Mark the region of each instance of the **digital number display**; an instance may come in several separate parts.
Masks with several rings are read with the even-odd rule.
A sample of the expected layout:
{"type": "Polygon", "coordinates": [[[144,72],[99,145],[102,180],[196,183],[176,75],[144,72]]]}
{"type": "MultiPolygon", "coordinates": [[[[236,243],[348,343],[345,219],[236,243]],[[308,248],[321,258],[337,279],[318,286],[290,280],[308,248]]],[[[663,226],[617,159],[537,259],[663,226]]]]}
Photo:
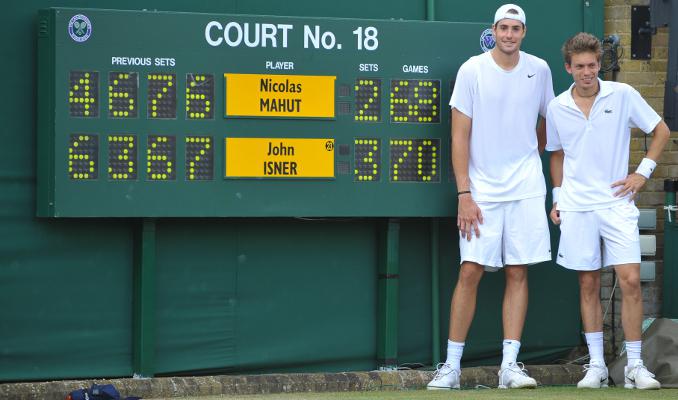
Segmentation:
{"type": "Polygon", "coordinates": [[[148,139],[147,156],[147,179],[153,181],[175,180],[176,176],[176,140],[174,136],[154,135],[149,135],[148,139]]]}
{"type": "MultiPolygon", "coordinates": [[[[390,121],[396,123],[440,123],[440,80],[403,79],[390,81],[390,121]]],[[[391,182],[440,182],[439,157],[440,139],[412,139],[391,139],[389,145],[389,173],[391,182]]],[[[114,118],[138,118],[139,72],[108,72],[109,111],[108,116],[114,118]]],[[[149,119],[175,119],[177,115],[176,74],[170,73],[148,74],[147,99],[147,114],[149,119]]],[[[138,180],[137,135],[120,134],[108,136],[109,165],[108,170],[110,180],[138,180]]],[[[146,170],[148,181],[176,180],[176,136],[148,135],[146,170]]],[[[215,80],[212,74],[188,73],[186,77],[186,120],[214,119],[215,80]]],[[[70,115],[74,117],[93,117],[98,115],[98,71],[71,71],[69,93],[70,115]]],[[[214,179],[214,138],[210,136],[187,136],[185,140],[185,180],[190,181],[208,181],[214,179]]],[[[69,179],[98,179],[98,157],[99,145],[97,135],[70,135],[69,148],[69,179]]],[[[381,138],[354,138],[354,182],[377,182],[381,180],[381,138]]],[[[359,122],[381,122],[381,78],[355,78],[355,94],[354,121],[359,122]]]]}
{"type": "Polygon", "coordinates": [[[391,122],[400,123],[440,123],[440,80],[391,80],[390,107],[390,117],[391,122]]]}
{"type": "Polygon", "coordinates": [[[122,134],[117,135],[108,135],[108,174],[110,180],[137,180],[137,139],[136,135],[122,134]]]}
{"type": "Polygon", "coordinates": [[[367,79],[356,79],[354,88],[355,92],[355,111],[354,120],[364,122],[381,122],[381,79],[367,79]]]}
{"type": "Polygon", "coordinates": [[[213,111],[214,95],[214,76],[210,74],[187,74],[186,79],[186,119],[212,119],[214,115],[213,111]]]}
{"type": "Polygon", "coordinates": [[[186,155],[185,159],[186,165],[186,179],[190,181],[203,180],[212,180],[214,172],[213,149],[213,138],[208,136],[190,136],[186,138],[186,155]]]}
{"type": "Polygon", "coordinates": [[[390,139],[390,180],[394,182],[440,182],[439,163],[439,157],[440,139],[390,139]]]}
{"type": "Polygon", "coordinates": [[[176,119],[176,74],[162,73],[156,74],[148,74],[147,117],[153,119],[176,119]]]}
{"type": "Polygon", "coordinates": [[[381,175],[380,171],[381,155],[381,140],[377,138],[356,138],[354,141],[354,181],[361,182],[379,181],[381,175]]]}
{"type": "Polygon", "coordinates": [[[94,117],[98,117],[99,113],[99,100],[98,77],[98,72],[94,71],[70,71],[69,90],[69,94],[68,98],[69,104],[69,115],[72,117],[83,117],[87,118],[94,117]]]}
{"type": "Polygon", "coordinates": [[[98,136],[89,134],[85,135],[72,134],[70,135],[68,151],[68,173],[70,178],[74,180],[94,180],[98,178],[98,157],[99,149],[98,136]]]}
{"type": "Polygon", "coordinates": [[[108,116],[114,118],[136,118],[138,115],[138,73],[134,72],[110,72],[108,82],[109,104],[109,108],[108,116]]]}

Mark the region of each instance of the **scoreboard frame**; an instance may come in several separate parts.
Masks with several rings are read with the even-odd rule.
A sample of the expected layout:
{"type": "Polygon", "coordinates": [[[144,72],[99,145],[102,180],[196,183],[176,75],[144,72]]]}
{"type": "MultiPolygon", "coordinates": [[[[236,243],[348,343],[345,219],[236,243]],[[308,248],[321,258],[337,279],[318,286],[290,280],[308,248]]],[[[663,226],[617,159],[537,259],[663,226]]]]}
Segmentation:
{"type": "Polygon", "coordinates": [[[455,186],[450,163],[449,108],[446,104],[458,67],[470,56],[480,53],[477,40],[488,25],[479,23],[401,21],[55,8],[40,10],[38,26],[38,147],[37,215],[41,217],[311,217],[354,216],[431,217],[455,215],[455,186]],[[315,109],[307,114],[273,113],[279,109],[240,113],[229,111],[228,102],[263,104],[264,89],[274,88],[269,101],[315,109]],[[262,172],[229,172],[226,154],[241,149],[240,162],[252,161],[263,167],[262,172]],[[261,91],[229,88],[229,80],[252,74],[261,81],[261,91]],[[264,141],[253,147],[245,143],[257,139],[264,141]],[[286,36],[273,37],[273,26],[286,36]],[[141,29],[119,29],[131,23],[141,29]],[[255,26],[260,30],[257,44],[254,38],[255,26]],[[78,23],[83,37],[71,26],[78,23]],[[448,49],[452,37],[455,52],[448,49]]]}

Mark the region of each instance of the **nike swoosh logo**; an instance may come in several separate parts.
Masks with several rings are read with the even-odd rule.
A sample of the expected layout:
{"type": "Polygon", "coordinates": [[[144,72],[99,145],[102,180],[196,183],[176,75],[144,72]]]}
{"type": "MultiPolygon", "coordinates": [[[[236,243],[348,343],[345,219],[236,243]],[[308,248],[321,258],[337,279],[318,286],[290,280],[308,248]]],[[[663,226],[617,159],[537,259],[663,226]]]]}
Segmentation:
{"type": "Polygon", "coordinates": [[[536,74],[528,74],[527,77],[530,78],[534,77],[536,74]]]}
{"type": "Polygon", "coordinates": [[[610,109],[605,109],[604,112],[607,113],[612,113],[612,110],[610,109]]]}

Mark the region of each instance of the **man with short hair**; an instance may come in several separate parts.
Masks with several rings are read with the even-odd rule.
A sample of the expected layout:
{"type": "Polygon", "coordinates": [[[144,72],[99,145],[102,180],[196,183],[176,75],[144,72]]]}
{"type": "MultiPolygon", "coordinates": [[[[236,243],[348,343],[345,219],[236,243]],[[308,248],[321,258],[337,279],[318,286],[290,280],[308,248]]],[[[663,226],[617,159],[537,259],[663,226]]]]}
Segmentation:
{"type": "Polygon", "coordinates": [[[639,275],[640,257],[638,222],[639,212],[632,200],[649,178],[669,138],[669,129],[659,116],[631,86],[623,83],[609,82],[598,79],[602,51],[599,39],[587,33],[579,33],[568,40],[562,47],[566,71],[573,76],[574,84],[549,104],[547,115],[547,150],[552,151],[550,164],[553,187],[553,206],[550,216],[555,225],[560,225],[561,234],[556,263],[566,268],[578,271],[582,320],[591,362],[585,366],[586,375],[578,384],[579,389],[607,387],[608,373],[603,356],[602,313],[600,299],[600,268],[612,266],[616,272],[622,292],[622,324],[625,335],[628,363],[625,369],[625,388],[657,389],[661,386],[643,364],[641,357],[641,328],[643,309],[639,275]],[[631,129],[636,127],[655,136],[646,155],[634,173],[628,174],[629,154],[631,129]]]}
{"type": "Polygon", "coordinates": [[[538,123],[540,115],[545,117],[547,104],[554,97],[550,70],[545,61],[521,51],[520,46],[526,32],[524,11],[517,5],[505,4],[496,11],[492,28],[496,45],[491,51],[472,57],[459,69],[450,103],[452,115],[452,158],[458,192],[458,211],[457,222],[460,235],[460,268],[458,281],[451,302],[450,326],[446,361],[438,369],[427,389],[448,389],[460,387],[460,363],[466,338],[475,312],[478,285],[485,270],[505,270],[506,284],[503,303],[503,358],[499,374],[499,388],[536,388],[536,382],[517,361],[528,300],[527,265],[551,260],[549,229],[544,205],[546,190],[539,153],[545,144],[544,120],[538,123]]]}

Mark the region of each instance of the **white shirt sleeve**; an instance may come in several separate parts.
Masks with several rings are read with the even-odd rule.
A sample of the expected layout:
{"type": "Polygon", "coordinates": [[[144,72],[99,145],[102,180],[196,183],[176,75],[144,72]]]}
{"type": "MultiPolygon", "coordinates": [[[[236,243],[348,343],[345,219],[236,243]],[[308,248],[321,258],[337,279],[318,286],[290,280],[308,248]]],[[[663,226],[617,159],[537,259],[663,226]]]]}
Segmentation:
{"type": "Polygon", "coordinates": [[[627,93],[629,116],[628,124],[632,127],[637,127],[647,134],[651,133],[661,120],[661,118],[647,102],[645,101],[637,90],[629,86],[627,93]]]}
{"type": "Polygon", "coordinates": [[[553,108],[557,107],[556,100],[552,100],[547,108],[546,118],[546,125],[547,143],[545,149],[548,151],[557,151],[562,149],[562,146],[557,129],[553,112],[553,108]]]}
{"type": "Polygon", "coordinates": [[[539,114],[545,118],[547,113],[547,109],[551,100],[553,100],[555,96],[554,95],[552,76],[550,69],[544,61],[544,74],[543,91],[540,105],[539,114]]]}
{"type": "Polygon", "coordinates": [[[468,117],[473,119],[473,97],[476,80],[476,74],[474,68],[470,65],[470,61],[466,61],[460,68],[457,74],[452,95],[449,104],[452,109],[456,108],[459,111],[468,117]]]}

